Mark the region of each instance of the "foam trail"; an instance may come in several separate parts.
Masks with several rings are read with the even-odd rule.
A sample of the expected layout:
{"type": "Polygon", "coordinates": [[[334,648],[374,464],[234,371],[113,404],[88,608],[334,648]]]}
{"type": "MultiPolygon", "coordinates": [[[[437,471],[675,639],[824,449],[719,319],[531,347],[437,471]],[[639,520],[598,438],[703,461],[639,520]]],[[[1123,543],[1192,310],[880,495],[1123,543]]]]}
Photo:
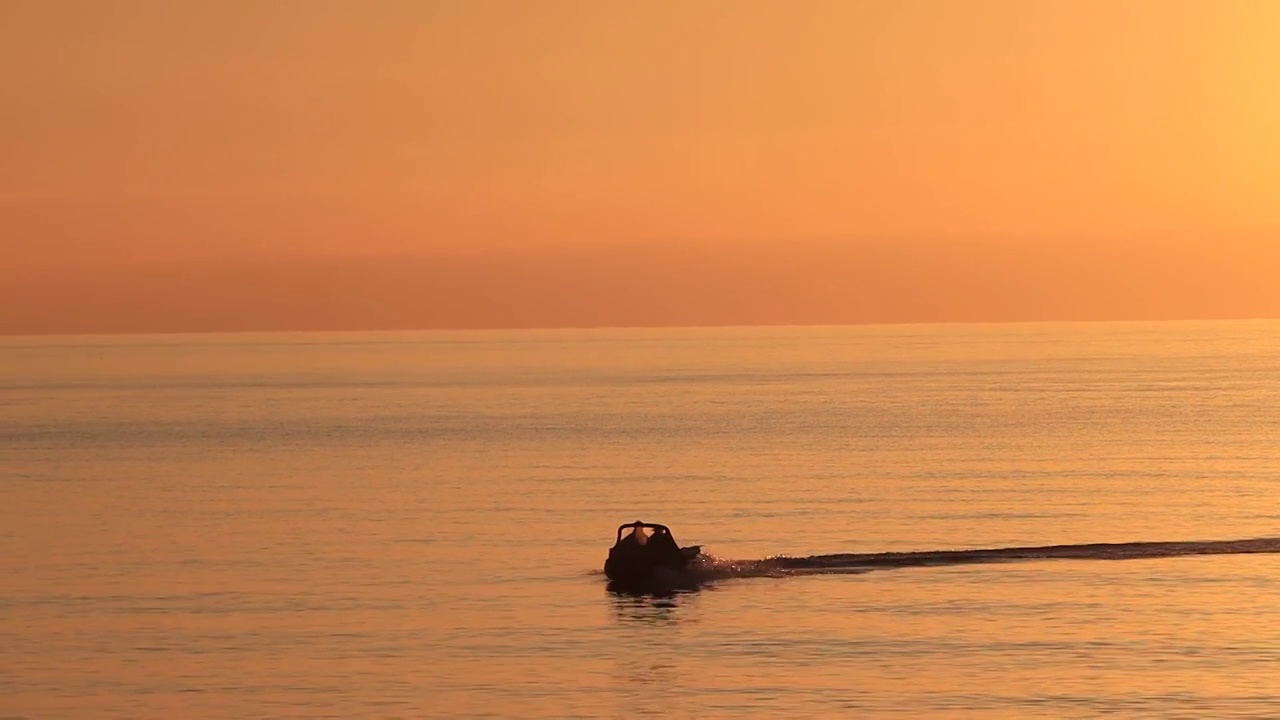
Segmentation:
{"type": "Polygon", "coordinates": [[[719,578],[851,573],[867,572],[878,569],[948,566],[1059,559],[1072,560],[1112,560],[1174,558],[1191,556],[1280,553],[1280,537],[1271,537],[1226,541],[1105,543],[976,549],[818,555],[806,557],[777,556],[760,560],[728,561],[709,556],[702,569],[708,576],[719,578]]]}

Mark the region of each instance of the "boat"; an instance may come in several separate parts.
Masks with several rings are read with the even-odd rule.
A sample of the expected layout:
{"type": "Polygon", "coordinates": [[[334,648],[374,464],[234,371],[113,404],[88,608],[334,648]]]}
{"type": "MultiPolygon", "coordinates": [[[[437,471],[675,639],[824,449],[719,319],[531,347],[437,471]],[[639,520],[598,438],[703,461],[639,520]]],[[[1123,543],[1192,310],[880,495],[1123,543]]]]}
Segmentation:
{"type": "Polygon", "coordinates": [[[685,572],[701,553],[701,546],[679,547],[667,525],[637,521],[618,526],[615,544],[610,550],[604,566],[605,575],[613,582],[621,585],[644,586],[666,581],[685,572]]]}

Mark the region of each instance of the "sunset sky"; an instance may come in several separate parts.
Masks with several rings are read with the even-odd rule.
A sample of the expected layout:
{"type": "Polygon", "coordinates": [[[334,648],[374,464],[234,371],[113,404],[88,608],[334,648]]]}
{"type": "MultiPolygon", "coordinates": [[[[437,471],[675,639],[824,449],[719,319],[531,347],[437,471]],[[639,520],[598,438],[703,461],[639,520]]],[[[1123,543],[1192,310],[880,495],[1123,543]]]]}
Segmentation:
{"type": "Polygon", "coordinates": [[[1280,2],[1013,1],[589,2],[458,0],[454,2],[121,2],[44,0],[0,3],[0,333],[1246,317],[1280,313],[1280,2]]]}

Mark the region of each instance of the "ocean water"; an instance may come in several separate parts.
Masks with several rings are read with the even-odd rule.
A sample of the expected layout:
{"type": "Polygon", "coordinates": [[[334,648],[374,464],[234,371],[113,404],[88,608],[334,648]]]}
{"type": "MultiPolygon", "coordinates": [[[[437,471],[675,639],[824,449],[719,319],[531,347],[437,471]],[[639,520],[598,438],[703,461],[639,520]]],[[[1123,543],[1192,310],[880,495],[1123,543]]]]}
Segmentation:
{"type": "Polygon", "coordinates": [[[1280,356],[1280,321],[1237,322],[22,338],[0,341],[0,718],[209,718],[677,717],[1216,718],[1280,716],[1280,553],[1280,356]],[[669,524],[681,544],[700,544],[712,560],[704,582],[687,592],[641,596],[611,592],[600,569],[618,524],[638,519],[669,524]]]}

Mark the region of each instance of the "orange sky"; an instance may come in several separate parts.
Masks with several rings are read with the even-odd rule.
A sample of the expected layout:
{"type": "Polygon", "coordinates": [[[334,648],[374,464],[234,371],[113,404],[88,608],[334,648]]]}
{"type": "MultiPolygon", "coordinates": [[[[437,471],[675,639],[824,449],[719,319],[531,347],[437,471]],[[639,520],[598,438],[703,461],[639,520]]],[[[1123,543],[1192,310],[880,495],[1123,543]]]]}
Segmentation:
{"type": "Polygon", "coordinates": [[[483,2],[47,2],[0,4],[0,332],[607,324],[664,324],[1275,315],[1280,310],[1280,143],[1280,4],[1265,2],[946,2],[483,2]]]}

